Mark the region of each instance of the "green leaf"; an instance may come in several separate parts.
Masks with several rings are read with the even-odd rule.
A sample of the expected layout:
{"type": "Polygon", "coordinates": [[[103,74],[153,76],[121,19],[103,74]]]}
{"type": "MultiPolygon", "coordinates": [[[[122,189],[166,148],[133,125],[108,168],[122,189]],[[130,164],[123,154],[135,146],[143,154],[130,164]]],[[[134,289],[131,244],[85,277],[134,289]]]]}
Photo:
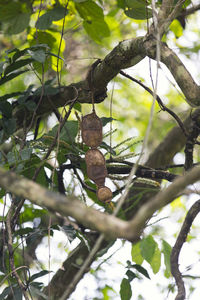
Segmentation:
{"type": "Polygon", "coordinates": [[[141,240],[140,245],[141,253],[143,258],[149,263],[151,263],[152,258],[153,258],[157,243],[156,245],[156,243],[151,235],[150,235],[145,238],[141,240]]]}
{"type": "Polygon", "coordinates": [[[177,20],[173,20],[173,21],[170,25],[170,27],[169,27],[172,32],[173,32],[176,37],[177,38],[181,37],[183,34],[183,29],[179,21],[177,20]]]}
{"type": "Polygon", "coordinates": [[[24,223],[33,221],[35,218],[39,218],[42,217],[47,214],[47,211],[43,209],[38,209],[33,207],[33,205],[29,204],[24,204],[23,209],[24,207],[24,211],[20,214],[20,224],[22,224],[24,223]]]}
{"type": "Polygon", "coordinates": [[[4,71],[4,76],[26,65],[31,63],[34,60],[30,58],[26,59],[24,59],[17,61],[16,61],[6,67],[4,71]]]}
{"type": "Polygon", "coordinates": [[[22,160],[26,160],[30,159],[33,149],[31,148],[24,148],[26,149],[22,149],[20,153],[20,155],[22,159],[22,160]]]}
{"type": "Polygon", "coordinates": [[[95,20],[103,20],[104,17],[102,8],[98,6],[95,2],[88,0],[90,1],[85,1],[81,3],[76,3],[76,8],[78,12],[83,19],[88,21],[95,20]]]}
{"type": "Polygon", "coordinates": [[[136,263],[137,264],[141,265],[144,259],[143,258],[141,254],[140,243],[140,242],[137,243],[132,245],[131,253],[132,259],[132,261],[136,263]]]}
{"type": "Polygon", "coordinates": [[[34,101],[35,100],[30,100],[25,102],[24,101],[24,106],[30,111],[34,111],[36,109],[37,105],[34,101]]]}
{"type": "Polygon", "coordinates": [[[127,16],[134,19],[143,20],[147,19],[152,17],[152,11],[151,9],[146,7],[146,1],[140,0],[126,0],[125,3],[126,6],[124,11],[127,16]]]}
{"type": "Polygon", "coordinates": [[[41,62],[39,63],[44,63],[46,59],[46,55],[44,50],[40,49],[35,51],[29,50],[27,51],[30,55],[32,58],[33,59],[36,61],[41,62]]]}
{"type": "Polygon", "coordinates": [[[74,2],[79,3],[85,2],[89,0],[74,0],[74,2]]]}
{"type": "Polygon", "coordinates": [[[54,7],[52,10],[51,9],[49,13],[51,14],[53,21],[57,21],[60,20],[65,17],[65,14],[66,16],[68,12],[66,8],[62,6],[58,6],[54,7]]]}
{"type": "Polygon", "coordinates": [[[117,6],[120,8],[124,9],[125,7],[125,0],[117,0],[117,6]]]}
{"type": "Polygon", "coordinates": [[[51,10],[48,11],[39,18],[36,24],[36,27],[41,30],[45,30],[49,28],[51,25],[53,21],[57,21],[63,18],[67,14],[67,10],[64,7],[60,6],[58,7],[56,7],[51,10]]]}
{"type": "Polygon", "coordinates": [[[131,267],[136,269],[136,270],[147,278],[150,279],[150,277],[146,269],[140,265],[136,264],[132,265],[131,266],[131,267]]]}
{"type": "Polygon", "coordinates": [[[26,235],[33,232],[34,230],[34,229],[30,227],[25,227],[27,228],[22,228],[18,230],[17,229],[14,234],[15,236],[22,235],[20,236],[26,235]]]}
{"type": "Polygon", "coordinates": [[[65,233],[71,243],[76,237],[76,231],[72,225],[64,225],[61,227],[63,232],[65,233]]]}
{"type": "Polygon", "coordinates": [[[152,259],[150,264],[152,268],[154,274],[155,274],[160,270],[161,262],[161,252],[158,247],[158,245],[156,245],[156,247],[153,258],[152,259]]]}
{"type": "MultiPolygon", "coordinates": [[[[78,129],[78,123],[77,121],[73,121],[69,120],[71,121],[67,121],[59,135],[60,140],[62,140],[70,144],[72,144],[75,140],[76,135],[77,137],[78,129]]],[[[47,134],[54,137],[55,137],[59,129],[59,125],[57,125],[47,134]]]]}
{"type": "Polygon", "coordinates": [[[132,293],[132,292],[129,280],[125,278],[123,278],[123,279],[120,286],[120,292],[121,300],[127,300],[131,299],[132,293]]]}
{"type": "Polygon", "coordinates": [[[30,70],[27,69],[26,70],[18,71],[14,72],[7,76],[3,76],[0,80],[0,85],[1,85],[13,79],[26,72],[30,70]]]}
{"type": "Polygon", "coordinates": [[[36,24],[36,28],[41,30],[45,30],[49,28],[51,26],[53,19],[52,21],[52,17],[47,11],[47,13],[42,15],[38,20],[36,24]]]}
{"type": "Polygon", "coordinates": [[[109,123],[115,120],[117,120],[111,117],[101,117],[101,119],[103,127],[109,123]]]}
{"type": "Polygon", "coordinates": [[[165,275],[167,278],[171,275],[171,271],[170,258],[172,248],[171,247],[164,239],[162,242],[162,252],[164,255],[164,260],[166,268],[165,275]]]}
{"type": "Polygon", "coordinates": [[[130,270],[129,269],[126,273],[127,276],[130,283],[134,278],[137,278],[137,275],[133,272],[130,270]]]}
{"type": "Polygon", "coordinates": [[[15,2],[13,1],[7,4],[8,3],[1,3],[0,6],[0,21],[7,21],[15,17],[15,15],[20,13],[21,9],[21,4],[19,2],[15,2]]]}
{"type": "Polygon", "coordinates": [[[44,271],[41,271],[31,276],[30,279],[31,282],[38,278],[46,275],[50,273],[50,271],[46,270],[42,270],[44,271]]]}
{"type": "Polygon", "coordinates": [[[30,14],[26,13],[16,14],[12,19],[9,20],[9,26],[7,30],[7,33],[10,34],[18,34],[22,32],[28,27],[30,18],[30,14]]]}
{"type": "Polygon", "coordinates": [[[3,116],[9,119],[10,118],[12,117],[12,106],[9,102],[5,101],[1,101],[3,102],[0,102],[0,110],[3,116]]]}
{"type": "Polygon", "coordinates": [[[5,132],[8,136],[12,135],[15,131],[16,127],[16,120],[11,118],[9,119],[4,119],[3,122],[3,127],[5,132]]]}
{"type": "Polygon", "coordinates": [[[13,98],[15,97],[23,94],[23,92],[12,92],[14,93],[6,94],[0,97],[0,101],[4,101],[8,99],[13,98]]]}
{"type": "Polygon", "coordinates": [[[3,69],[5,62],[0,62],[0,76],[3,72],[4,68],[3,69]]]}
{"type": "Polygon", "coordinates": [[[86,21],[84,21],[83,24],[83,26],[86,31],[91,38],[97,43],[102,43],[102,38],[108,37],[110,35],[110,31],[108,26],[106,22],[104,20],[100,20],[96,19],[98,20],[86,21]]]}
{"type": "MultiPolygon", "coordinates": [[[[24,168],[21,173],[23,175],[29,179],[33,179],[32,178],[34,175],[36,170],[40,165],[41,167],[41,160],[37,155],[33,154],[32,154],[30,158],[25,164],[24,168]]],[[[44,186],[48,187],[47,177],[43,166],[40,170],[40,171],[37,177],[36,182],[39,183],[44,186]]]]}

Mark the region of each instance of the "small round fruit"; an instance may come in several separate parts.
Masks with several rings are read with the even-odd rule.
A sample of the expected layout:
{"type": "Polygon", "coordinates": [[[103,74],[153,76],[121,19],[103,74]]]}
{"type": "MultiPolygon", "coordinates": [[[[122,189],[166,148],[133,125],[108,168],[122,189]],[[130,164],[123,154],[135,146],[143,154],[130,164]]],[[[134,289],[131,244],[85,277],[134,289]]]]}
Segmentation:
{"type": "Polygon", "coordinates": [[[112,194],[111,190],[108,187],[104,186],[105,187],[100,187],[97,191],[97,196],[100,201],[108,203],[112,200],[112,194]]]}

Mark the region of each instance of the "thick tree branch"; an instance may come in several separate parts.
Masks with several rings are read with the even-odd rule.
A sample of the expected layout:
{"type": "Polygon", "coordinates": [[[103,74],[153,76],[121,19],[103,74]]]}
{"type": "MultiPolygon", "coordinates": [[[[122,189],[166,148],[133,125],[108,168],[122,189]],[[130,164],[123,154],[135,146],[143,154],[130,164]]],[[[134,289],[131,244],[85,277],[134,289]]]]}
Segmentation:
{"type": "Polygon", "coordinates": [[[47,207],[51,211],[56,211],[63,215],[67,216],[70,215],[85,226],[91,229],[94,229],[103,233],[110,238],[124,238],[133,241],[138,240],[141,232],[144,227],[146,222],[153,214],[157,210],[168,204],[170,202],[188,185],[193,183],[200,179],[200,166],[194,168],[184,176],[178,178],[166,189],[158,193],[155,197],[151,199],[139,209],[136,216],[129,222],[123,221],[113,216],[102,213],[92,208],[88,208],[75,197],[65,197],[58,193],[52,192],[29,180],[19,176],[12,172],[6,171],[0,167],[0,186],[18,196],[29,199],[29,200],[38,205],[47,207]]]}
{"type": "MultiPolygon", "coordinates": [[[[123,69],[131,67],[135,65],[143,59],[146,55],[154,59],[156,56],[156,41],[152,35],[144,37],[140,37],[124,41],[119,43],[102,61],[95,69],[93,75],[93,80],[94,100],[96,103],[104,100],[106,96],[106,92],[107,84],[123,69]]],[[[36,117],[44,116],[49,114],[59,107],[70,104],[76,95],[76,91],[78,91],[77,101],[81,103],[92,103],[91,91],[89,87],[87,77],[85,80],[60,88],[58,92],[50,96],[44,91],[44,95],[36,113],[36,117]]],[[[161,60],[168,68],[171,72],[185,96],[188,103],[193,106],[200,106],[200,88],[194,81],[192,77],[178,57],[172,50],[168,48],[166,44],[162,43],[160,44],[161,54],[161,60]]],[[[32,119],[32,113],[18,106],[14,110],[14,115],[17,125],[17,129],[20,129],[24,124],[24,119],[26,119],[26,126],[28,126],[32,119]]],[[[38,103],[40,96],[32,96],[27,100],[38,103]]]]}
{"type": "Polygon", "coordinates": [[[189,210],[187,214],[175,244],[173,248],[172,247],[171,258],[171,272],[175,279],[177,287],[178,287],[178,293],[175,299],[178,300],[184,300],[185,298],[185,289],[184,284],[181,273],[180,273],[178,265],[178,261],[180,252],[184,243],[185,242],[190,229],[195,218],[200,211],[200,200],[196,201],[189,210]]]}
{"type": "Polygon", "coordinates": [[[183,191],[187,186],[194,183],[200,179],[200,167],[198,166],[199,167],[194,167],[191,171],[187,172],[184,176],[177,178],[169,187],[165,189],[160,191],[157,195],[141,207],[134,218],[129,223],[129,229],[134,228],[134,231],[138,233],[139,232],[143,229],[147,220],[151,218],[154,212],[160,209],[165,206],[169,203],[173,201],[179,193],[183,191]]]}
{"type": "MultiPolygon", "coordinates": [[[[179,58],[166,44],[161,42],[160,45],[161,56],[161,60],[167,67],[170,71],[179,86],[185,97],[187,102],[189,104],[194,107],[196,106],[200,106],[200,86],[197,85],[193,79],[191,75],[186,68],[179,58]]],[[[152,40],[152,39],[148,40],[147,38],[143,45],[143,51],[145,51],[148,56],[154,59],[155,59],[156,55],[156,49],[154,45],[153,47],[152,40]]]]}

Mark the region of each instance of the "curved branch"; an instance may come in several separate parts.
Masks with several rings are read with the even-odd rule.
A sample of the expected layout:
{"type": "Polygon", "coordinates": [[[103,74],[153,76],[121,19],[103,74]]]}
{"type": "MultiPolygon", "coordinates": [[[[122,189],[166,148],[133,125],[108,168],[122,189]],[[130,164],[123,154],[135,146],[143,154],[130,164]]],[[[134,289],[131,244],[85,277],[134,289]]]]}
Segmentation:
{"type": "MultiPolygon", "coordinates": [[[[196,106],[200,106],[200,86],[196,84],[193,78],[177,55],[167,46],[167,44],[161,42],[160,44],[161,58],[161,62],[163,62],[167,67],[170,71],[179,86],[185,97],[185,99],[188,103],[190,105],[194,107],[196,106]]],[[[143,51],[145,51],[148,56],[154,59],[155,59],[156,55],[156,48],[154,44],[153,46],[152,39],[146,39],[146,41],[144,41],[143,47],[143,51]]]]}
{"type": "MultiPolygon", "coordinates": [[[[102,61],[95,69],[93,75],[93,83],[94,99],[95,103],[99,103],[107,97],[106,90],[108,83],[123,69],[131,67],[135,65],[143,59],[146,55],[154,59],[156,54],[155,47],[156,49],[156,41],[152,34],[147,36],[135,38],[123,41],[118,44],[102,61]]],[[[75,97],[75,91],[78,91],[77,101],[81,103],[92,103],[92,97],[87,78],[83,81],[66,86],[61,87],[58,92],[50,96],[44,90],[44,95],[36,113],[36,117],[44,116],[49,114],[59,107],[70,104],[75,97]]],[[[172,50],[168,48],[166,44],[161,43],[161,61],[168,67],[186,98],[187,102],[192,106],[200,106],[200,88],[194,81],[192,77],[178,57],[172,50]]],[[[26,126],[28,126],[32,119],[32,113],[17,105],[14,110],[14,115],[17,125],[17,130],[24,126],[24,119],[26,119],[26,126]]],[[[38,103],[39,99],[39,96],[31,96],[28,100],[38,103]]]]}
{"type": "Polygon", "coordinates": [[[160,192],[141,207],[134,218],[128,222],[113,216],[102,213],[92,208],[88,208],[75,197],[71,196],[65,197],[61,194],[50,191],[29,180],[19,176],[12,172],[6,171],[0,167],[0,186],[18,196],[29,199],[29,200],[38,205],[47,207],[51,211],[57,211],[62,215],[71,216],[88,228],[97,230],[105,234],[109,238],[124,238],[128,240],[135,241],[140,237],[140,233],[144,229],[146,221],[152,216],[154,212],[174,200],[178,193],[180,193],[186,186],[195,182],[200,179],[200,166],[194,168],[183,176],[178,178],[166,189],[160,192]]]}
{"type": "Polygon", "coordinates": [[[175,278],[176,284],[178,288],[178,293],[175,299],[178,300],[184,300],[185,298],[185,289],[184,284],[181,273],[180,273],[178,265],[178,261],[180,252],[183,245],[186,240],[188,234],[195,218],[200,211],[200,200],[196,201],[189,210],[187,214],[175,244],[173,248],[172,247],[171,258],[171,272],[174,278],[175,278]]]}
{"type": "MultiPolygon", "coordinates": [[[[168,204],[174,200],[180,192],[181,192],[189,185],[194,183],[200,179],[200,167],[198,166],[199,167],[195,167],[190,171],[185,174],[185,176],[179,177],[168,187],[166,189],[162,190],[153,198],[152,198],[145,204],[139,209],[136,215],[129,223],[129,228],[128,230],[134,229],[134,232],[141,232],[141,231],[144,227],[147,220],[151,218],[155,211],[159,210],[160,209],[168,204]]],[[[131,237],[134,238],[134,236],[131,237]]]]}

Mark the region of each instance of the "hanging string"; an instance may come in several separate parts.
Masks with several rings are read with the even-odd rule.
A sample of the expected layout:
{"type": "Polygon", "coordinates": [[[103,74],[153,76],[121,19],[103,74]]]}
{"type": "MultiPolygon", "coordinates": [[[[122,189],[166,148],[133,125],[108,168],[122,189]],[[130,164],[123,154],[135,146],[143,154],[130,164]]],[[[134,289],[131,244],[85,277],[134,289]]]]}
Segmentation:
{"type": "Polygon", "coordinates": [[[95,113],[95,108],[94,93],[94,87],[93,83],[94,79],[93,81],[94,77],[94,70],[101,61],[101,59],[97,59],[92,65],[88,73],[87,79],[88,81],[89,89],[91,90],[92,102],[92,112],[95,113]]]}

